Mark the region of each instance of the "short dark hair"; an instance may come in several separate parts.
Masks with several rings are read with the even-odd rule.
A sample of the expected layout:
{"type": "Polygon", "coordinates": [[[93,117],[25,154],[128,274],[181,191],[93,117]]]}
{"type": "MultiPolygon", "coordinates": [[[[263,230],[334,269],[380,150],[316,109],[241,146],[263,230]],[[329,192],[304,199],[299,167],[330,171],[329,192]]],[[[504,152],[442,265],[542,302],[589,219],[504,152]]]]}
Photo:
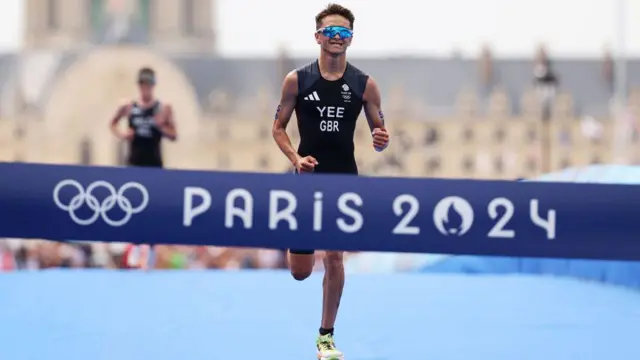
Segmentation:
{"type": "Polygon", "coordinates": [[[331,3],[327,5],[328,6],[315,16],[316,25],[316,29],[319,29],[321,27],[323,19],[329,16],[333,15],[337,15],[341,16],[345,18],[349,21],[351,29],[353,29],[355,18],[353,12],[347,8],[335,3],[331,3]]]}
{"type": "Polygon", "coordinates": [[[146,75],[151,76],[155,76],[155,72],[152,68],[148,67],[144,67],[140,69],[138,73],[139,76],[146,75]]]}
{"type": "Polygon", "coordinates": [[[143,84],[141,83],[155,84],[156,82],[155,72],[152,68],[148,67],[144,67],[139,70],[137,79],[138,83],[143,84]]]}

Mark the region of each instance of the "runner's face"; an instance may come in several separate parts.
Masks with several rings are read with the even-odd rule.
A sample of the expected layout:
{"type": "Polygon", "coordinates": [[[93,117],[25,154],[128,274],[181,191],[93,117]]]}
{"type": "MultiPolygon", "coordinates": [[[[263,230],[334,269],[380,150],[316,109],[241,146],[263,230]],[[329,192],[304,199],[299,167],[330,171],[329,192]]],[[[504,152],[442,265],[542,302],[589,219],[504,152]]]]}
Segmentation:
{"type": "MultiPolygon", "coordinates": [[[[316,40],[323,50],[332,54],[337,55],[345,53],[347,49],[350,45],[353,37],[342,38],[337,34],[331,38],[327,36],[321,31],[315,33],[316,40]]],[[[322,21],[321,29],[333,26],[351,29],[349,20],[339,15],[331,15],[324,18],[322,21]]]]}
{"type": "Polygon", "coordinates": [[[144,98],[151,98],[153,94],[153,89],[154,85],[150,83],[146,82],[139,82],[139,87],[141,96],[144,98]]]}

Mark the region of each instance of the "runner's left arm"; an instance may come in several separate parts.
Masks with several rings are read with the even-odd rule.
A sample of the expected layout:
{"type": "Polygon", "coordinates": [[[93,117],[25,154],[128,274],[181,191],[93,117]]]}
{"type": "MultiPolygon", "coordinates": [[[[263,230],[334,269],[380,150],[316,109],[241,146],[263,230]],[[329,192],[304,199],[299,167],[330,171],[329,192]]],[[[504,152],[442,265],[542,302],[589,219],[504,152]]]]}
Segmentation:
{"type": "Polygon", "coordinates": [[[381,104],[381,95],[377,84],[373,78],[369,77],[363,97],[365,115],[372,133],[373,141],[373,145],[376,151],[382,151],[388,146],[390,137],[388,132],[386,129],[384,116],[381,104]]]}
{"type": "Polygon", "coordinates": [[[159,121],[160,126],[159,127],[164,136],[170,140],[173,141],[177,140],[177,130],[174,119],[173,109],[170,104],[165,104],[161,112],[160,111],[161,121],[159,121]]]}

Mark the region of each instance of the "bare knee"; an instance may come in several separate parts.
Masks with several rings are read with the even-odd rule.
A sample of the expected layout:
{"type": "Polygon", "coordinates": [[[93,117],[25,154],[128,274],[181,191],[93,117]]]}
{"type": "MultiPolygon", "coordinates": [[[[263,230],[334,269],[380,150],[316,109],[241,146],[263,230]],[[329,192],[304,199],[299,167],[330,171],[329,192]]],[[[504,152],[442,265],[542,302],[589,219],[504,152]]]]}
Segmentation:
{"type": "Polygon", "coordinates": [[[343,252],[328,251],[325,255],[324,260],[324,265],[326,270],[328,271],[336,269],[341,269],[343,266],[343,252]]]}
{"type": "Polygon", "coordinates": [[[305,269],[302,270],[300,269],[291,269],[291,274],[294,279],[298,281],[302,281],[309,277],[311,274],[313,272],[305,269]]]}
{"type": "Polygon", "coordinates": [[[306,279],[311,275],[313,268],[315,259],[313,254],[291,254],[290,252],[288,257],[290,270],[291,274],[295,280],[301,281],[306,279]]]}

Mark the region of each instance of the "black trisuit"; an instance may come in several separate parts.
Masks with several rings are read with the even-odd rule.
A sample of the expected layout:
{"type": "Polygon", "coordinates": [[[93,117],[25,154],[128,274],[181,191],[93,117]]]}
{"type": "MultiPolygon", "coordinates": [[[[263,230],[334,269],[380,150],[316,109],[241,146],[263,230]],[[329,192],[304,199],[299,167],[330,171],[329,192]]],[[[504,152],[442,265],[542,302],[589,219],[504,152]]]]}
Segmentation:
{"type": "Polygon", "coordinates": [[[132,166],[151,167],[163,167],[163,162],[161,148],[162,132],[156,127],[155,117],[159,112],[161,108],[160,102],[156,101],[152,106],[145,108],[141,107],[137,102],[133,102],[128,119],[129,128],[134,131],[134,136],[130,143],[128,164],[132,166]]]}
{"type": "MultiPolygon", "coordinates": [[[[354,137],[356,122],[363,108],[363,96],[369,76],[348,63],[342,78],[334,81],[330,81],[323,78],[320,73],[318,60],[308,65],[297,70],[298,82],[298,95],[295,110],[300,136],[300,144],[298,150],[300,156],[313,156],[318,162],[313,173],[351,174],[358,175],[358,168],[355,160],[354,137]]],[[[312,254],[314,250],[290,250],[295,254],[312,254]]]]}

